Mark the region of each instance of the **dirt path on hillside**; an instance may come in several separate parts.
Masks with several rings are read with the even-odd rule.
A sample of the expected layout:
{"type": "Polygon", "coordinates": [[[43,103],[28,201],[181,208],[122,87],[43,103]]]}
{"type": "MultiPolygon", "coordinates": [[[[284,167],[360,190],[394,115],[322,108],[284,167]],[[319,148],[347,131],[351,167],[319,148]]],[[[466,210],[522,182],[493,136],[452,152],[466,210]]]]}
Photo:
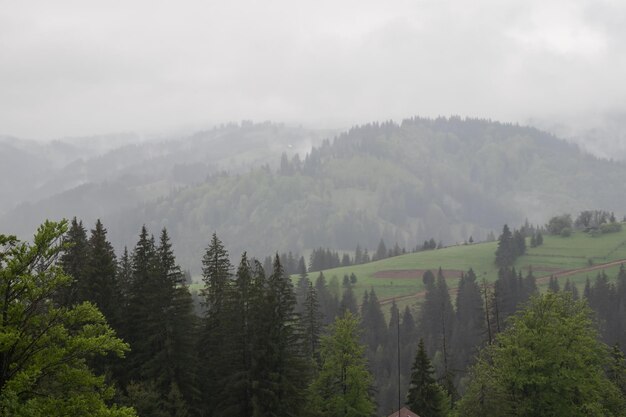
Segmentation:
{"type": "Polygon", "coordinates": [[[589,272],[604,269],[609,267],[618,266],[623,263],[626,263],[626,259],[622,259],[620,260],[604,263],[576,269],[564,270],[554,272],[544,276],[538,278],[537,281],[539,283],[548,282],[551,276],[558,278],[563,277],[574,275],[581,273],[589,272]]]}
{"type": "MultiPolygon", "coordinates": [[[[616,266],[618,266],[623,263],[626,263],[626,259],[617,260],[609,262],[576,269],[563,270],[551,272],[550,274],[544,275],[537,278],[537,283],[543,283],[548,282],[551,276],[558,278],[574,275],[581,273],[590,272],[616,266]]],[[[411,294],[395,297],[389,297],[380,300],[380,304],[383,305],[391,304],[395,300],[396,302],[411,299],[419,299],[425,296],[426,290],[411,294]]],[[[457,289],[453,287],[450,291],[451,296],[455,294],[457,289]]]]}

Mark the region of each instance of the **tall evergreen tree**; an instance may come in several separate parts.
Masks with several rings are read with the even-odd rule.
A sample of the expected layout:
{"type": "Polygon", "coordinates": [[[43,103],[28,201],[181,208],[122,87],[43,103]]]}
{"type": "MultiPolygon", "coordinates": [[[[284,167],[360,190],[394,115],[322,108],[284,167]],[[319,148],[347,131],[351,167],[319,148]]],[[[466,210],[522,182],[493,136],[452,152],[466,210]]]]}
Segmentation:
{"type": "Polygon", "coordinates": [[[386,246],[382,238],[381,239],[379,243],[373,260],[379,260],[384,259],[386,258],[388,254],[386,246]]]}
{"type": "Polygon", "coordinates": [[[230,341],[232,328],[227,307],[231,291],[232,266],[227,251],[217,236],[214,232],[202,260],[203,268],[202,267],[204,287],[201,291],[205,313],[201,328],[198,347],[200,371],[202,376],[200,385],[204,414],[213,415],[218,409],[218,405],[222,398],[221,394],[224,384],[231,372],[231,364],[228,359],[228,350],[224,349],[223,342],[230,341]]]}
{"type": "Polygon", "coordinates": [[[319,363],[319,355],[320,339],[322,331],[322,317],[319,306],[317,292],[314,286],[309,281],[309,288],[305,299],[303,312],[302,315],[302,320],[304,335],[304,344],[306,356],[315,360],[318,365],[319,363]]]}
{"type": "Polygon", "coordinates": [[[469,269],[466,274],[462,274],[459,282],[456,301],[456,317],[457,325],[455,328],[451,345],[453,351],[454,363],[456,369],[466,369],[472,362],[480,347],[485,339],[485,312],[480,288],[476,280],[476,276],[473,270],[469,269]]]}
{"type": "Polygon", "coordinates": [[[259,386],[264,387],[254,393],[253,403],[255,410],[253,415],[275,415],[279,416],[298,415],[303,405],[302,401],[305,388],[309,381],[308,377],[310,373],[305,360],[298,326],[297,317],[294,312],[295,304],[295,297],[290,279],[285,273],[277,254],[273,267],[273,274],[266,279],[265,300],[259,313],[260,324],[257,330],[259,334],[259,348],[255,361],[257,367],[256,372],[259,386]]]}
{"type": "Polygon", "coordinates": [[[70,306],[77,302],[77,292],[79,283],[82,282],[85,271],[88,254],[87,232],[83,226],[82,221],[78,221],[75,216],[71,222],[69,229],[62,239],[67,248],[60,257],[59,262],[65,273],[73,279],[70,285],[58,288],[54,298],[59,305],[70,306]]]}
{"type": "Polygon", "coordinates": [[[341,301],[339,305],[339,310],[340,314],[342,314],[349,310],[353,315],[358,315],[358,306],[351,286],[347,286],[343,292],[341,301]]]}
{"type": "Polygon", "coordinates": [[[106,238],[107,231],[98,219],[89,239],[88,246],[87,259],[85,263],[83,276],[79,282],[78,301],[90,301],[96,304],[114,328],[119,329],[121,317],[120,305],[121,291],[117,279],[117,262],[113,248],[106,238]]]}
{"type": "Polygon", "coordinates": [[[318,299],[322,316],[322,321],[323,325],[327,325],[333,322],[338,310],[338,301],[330,291],[326,282],[325,276],[320,272],[315,282],[315,289],[318,299]]]}
{"type": "Polygon", "coordinates": [[[253,415],[253,393],[255,388],[253,364],[254,344],[254,331],[256,324],[256,319],[254,315],[254,304],[262,300],[255,294],[256,291],[252,267],[244,251],[236,272],[232,292],[231,290],[224,306],[226,321],[221,324],[229,331],[219,341],[221,346],[220,359],[227,362],[228,368],[219,382],[217,389],[219,390],[217,404],[211,415],[223,417],[249,416],[253,415]]]}
{"type": "Polygon", "coordinates": [[[382,311],[379,301],[374,289],[372,288],[364,299],[362,306],[362,318],[363,334],[362,332],[363,341],[370,351],[376,351],[377,347],[386,345],[388,337],[384,314],[382,311]]]}
{"type": "Polygon", "coordinates": [[[505,223],[501,235],[499,236],[495,262],[498,267],[502,268],[506,268],[512,266],[515,259],[516,254],[514,246],[513,236],[510,230],[505,223]]]}
{"type": "Polygon", "coordinates": [[[411,371],[411,376],[408,394],[406,404],[410,409],[422,417],[442,417],[446,415],[446,403],[445,394],[443,388],[435,382],[434,375],[434,371],[425,349],[423,340],[420,340],[414,362],[411,371]]]}

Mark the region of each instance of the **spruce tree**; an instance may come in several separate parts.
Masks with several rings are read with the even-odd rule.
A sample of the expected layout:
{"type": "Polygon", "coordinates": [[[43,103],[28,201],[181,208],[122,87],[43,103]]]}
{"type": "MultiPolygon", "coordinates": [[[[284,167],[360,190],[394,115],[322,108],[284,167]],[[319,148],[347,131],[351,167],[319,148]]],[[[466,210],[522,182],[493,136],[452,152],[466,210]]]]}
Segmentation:
{"type": "Polygon", "coordinates": [[[60,257],[59,262],[66,274],[73,278],[70,285],[58,288],[54,297],[57,304],[65,306],[70,306],[76,303],[77,299],[77,291],[79,283],[83,281],[88,255],[87,233],[81,221],[74,217],[71,222],[69,229],[62,239],[67,248],[60,257]]]}
{"type": "Polygon", "coordinates": [[[434,376],[434,371],[425,349],[423,340],[420,339],[419,345],[411,371],[411,376],[406,405],[421,417],[441,417],[445,416],[446,404],[445,394],[443,388],[435,382],[434,376]]]}
{"type": "Polygon", "coordinates": [[[362,307],[362,318],[363,334],[362,332],[363,341],[370,351],[375,352],[378,346],[382,346],[386,345],[388,337],[384,314],[383,313],[377,296],[373,288],[372,288],[364,299],[362,307]]]}
{"type": "Polygon", "coordinates": [[[485,327],[485,313],[481,291],[478,285],[474,271],[470,268],[467,273],[462,275],[459,282],[456,301],[456,315],[457,325],[454,332],[451,345],[453,353],[455,368],[460,369],[466,369],[471,363],[483,341],[486,330],[485,327]]]}
{"type": "Polygon", "coordinates": [[[515,245],[512,234],[510,230],[506,224],[503,227],[502,233],[498,240],[498,246],[496,252],[495,264],[501,268],[506,268],[512,266],[515,259],[516,253],[514,246],[515,245]]]}
{"type": "Polygon", "coordinates": [[[232,266],[229,259],[228,253],[214,232],[203,257],[202,264],[203,281],[205,285],[201,291],[205,313],[201,326],[198,349],[199,354],[200,384],[204,414],[212,415],[217,411],[224,385],[231,372],[227,349],[224,349],[223,343],[230,340],[231,334],[230,318],[227,307],[231,291],[232,266]]]}
{"type": "Polygon", "coordinates": [[[304,344],[306,356],[313,359],[318,365],[320,359],[319,355],[320,339],[322,331],[322,317],[319,308],[319,304],[316,290],[312,283],[309,283],[309,288],[305,299],[303,312],[302,315],[302,320],[304,335],[304,344]]]}
{"type": "Polygon", "coordinates": [[[294,311],[295,305],[295,297],[290,279],[285,273],[277,254],[273,266],[273,274],[266,279],[264,301],[259,307],[259,325],[257,329],[259,336],[258,342],[260,347],[255,358],[257,382],[262,389],[258,389],[254,394],[253,402],[256,415],[298,415],[303,405],[302,401],[305,388],[309,382],[310,373],[304,355],[297,317],[294,311]]]}
{"type": "Polygon", "coordinates": [[[353,315],[358,315],[358,306],[351,286],[349,286],[344,289],[339,307],[340,314],[344,314],[346,311],[350,311],[353,315]]]}
{"type": "Polygon", "coordinates": [[[556,293],[560,291],[560,286],[557,279],[554,275],[551,275],[549,279],[549,283],[548,287],[549,291],[556,293]]]}
{"type": "Polygon", "coordinates": [[[88,249],[83,276],[78,284],[78,301],[90,301],[97,305],[113,328],[119,329],[121,317],[120,305],[121,291],[117,279],[117,262],[113,248],[106,238],[107,231],[98,219],[88,241],[88,249]]]}
{"type": "Polygon", "coordinates": [[[223,417],[248,416],[253,415],[253,393],[254,389],[253,354],[255,350],[254,341],[254,333],[256,325],[256,319],[254,315],[254,303],[261,300],[256,298],[254,278],[251,264],[244,252],[236,272],[233,284],[233,291],[229,292],[229,296],[224,306],[228,321],[222,324],[229,330],[219,342],[221,346],[220,358],[227,363],[228,367],[218,382],[217,404],[214,409],[212,415],[223,417]]]}

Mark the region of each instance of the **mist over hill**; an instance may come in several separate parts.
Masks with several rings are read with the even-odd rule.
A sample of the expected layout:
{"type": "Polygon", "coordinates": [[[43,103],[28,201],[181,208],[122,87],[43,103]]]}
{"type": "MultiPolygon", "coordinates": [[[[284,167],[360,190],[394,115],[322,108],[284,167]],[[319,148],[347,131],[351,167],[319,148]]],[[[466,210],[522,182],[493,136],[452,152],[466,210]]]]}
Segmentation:
{"type": "MultiPolygon", "coordinates": [[[[454,118],[429,119],[413,118],[398,123],[388,122],[357,126],[330,139],[333,132],[288,127],[271,123],[230,125],[178,139],[122,146],[95,157],[77,159],[61,168],[32,171],[32,177],[42,181],[29,194],[30,200],[7,212],[0,218],[2,231],[28,235],[44,218],[79,217],[90,227],[97,217],[102,219],[115,246],[132,245],[143,222],[154,232],[167,226],[182,264],[196,270],[210,234],[215,230],[235,256],[245,249],[256,257],[287,250],[302,252],[320,246],[351,250],[358,244],[373,249],[380,239],[411,248],[432,237],[449,245],[472,237],[477,241],[506,223],[518,224],[526,220],[540,224],[553,214],[600,207],[623,215],[626,204],[626,164],[597,158],[552,135],[533,128],[482,120],[454,118]]],[[[38,158],[23,163],[38,165],[38,158]]],[[[16,191],[12,200],[24,199],[16,191]]]]}

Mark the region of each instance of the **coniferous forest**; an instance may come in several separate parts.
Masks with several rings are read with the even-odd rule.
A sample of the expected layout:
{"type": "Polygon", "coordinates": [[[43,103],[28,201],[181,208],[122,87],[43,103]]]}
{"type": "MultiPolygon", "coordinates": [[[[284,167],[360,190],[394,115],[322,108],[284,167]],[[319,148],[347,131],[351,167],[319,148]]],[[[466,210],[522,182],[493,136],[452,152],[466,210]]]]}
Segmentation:
{"type": "Polygon", "coordinates": [[[373,288],[362,295],[353,293],[348,279],[340,295],[321,273],[302,268],[297,279],[290,278],[277,253],[269,271],[257,260],[242,252],[236,262],[215,233],[208,237],[202,261],[202,286],[195,298],[178,263],[166,228],[155,234],[143,226],[134,245],[116,254],[107,238],[107,228],[98,220],[91,229],[75,218],[70,222],[45,222],[30,244],[2,234],[0,258],[2,325],[0,400],[1,416],[93,415],[98,416],[365,416],[386,415],[404,404],[421,416],[582,415],[623,416],[626,409],[626,365],[623,348],[626,344],[626,268],[622,265],[613,281],[603,272],[587,284],[582,295],[568,280],[563,290],[552,280],[547,293],[540,294],[532,270],[525,274],[512,268],[510,259],[521,252],[519,232],[504,226],[494,258],[501,272],[493,285],[479,281],[472,268],[461,275],[456,294],[451,295],[442,270],[426,271],[422,277],[426,290],[420,309],[392,307],[386,317],[373,288]]]}

